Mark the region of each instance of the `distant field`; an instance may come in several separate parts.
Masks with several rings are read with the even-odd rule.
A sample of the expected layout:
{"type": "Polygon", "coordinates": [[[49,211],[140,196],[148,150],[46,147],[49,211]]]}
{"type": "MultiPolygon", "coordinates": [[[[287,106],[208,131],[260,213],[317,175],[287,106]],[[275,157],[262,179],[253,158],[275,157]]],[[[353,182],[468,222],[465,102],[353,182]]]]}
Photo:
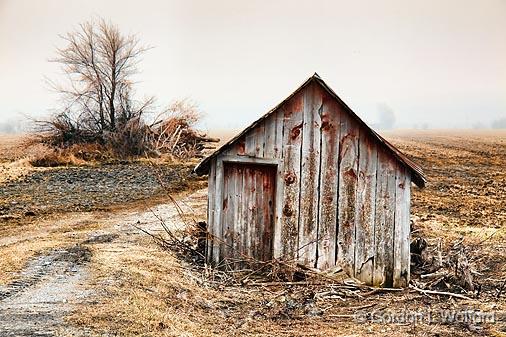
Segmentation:
{"type": "Polygon", "coordinates": [[[10,135],[0,134],[0,163],[12,161],[21,158],[24,154],[22,147],[23,135],[10,135]]]}

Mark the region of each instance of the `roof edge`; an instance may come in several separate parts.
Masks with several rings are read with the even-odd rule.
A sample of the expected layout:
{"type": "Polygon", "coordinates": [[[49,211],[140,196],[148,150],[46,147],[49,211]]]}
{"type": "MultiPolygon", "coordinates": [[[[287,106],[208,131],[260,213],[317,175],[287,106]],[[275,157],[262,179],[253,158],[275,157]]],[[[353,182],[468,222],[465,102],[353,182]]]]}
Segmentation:
{"type": "Polygon", "coordinates": [[[209,169],[209,162],[221,152],[240,138],[269,116],[286,102],[294,96],[301,90],[313,81],[317,82],[348,111],[353,118],[367,130],[371,133],[371,136],[384,145],[400,163],[404,165],[410,172],[412,176],[412,180],[417,186],[421,188],[425,187],[427,180],[422,168],[410,159],[408,158],[399,150],[366,124],[345,102],[341,100],[339,96],[327,85],[319,75],[316,72],[306,80],[294,91],[290,95],[277,105],[252,123],[231,139],[217,149],[210,155],[202,160],[192,171],[198,175],[203,175],[207,173],[209,169]]]}

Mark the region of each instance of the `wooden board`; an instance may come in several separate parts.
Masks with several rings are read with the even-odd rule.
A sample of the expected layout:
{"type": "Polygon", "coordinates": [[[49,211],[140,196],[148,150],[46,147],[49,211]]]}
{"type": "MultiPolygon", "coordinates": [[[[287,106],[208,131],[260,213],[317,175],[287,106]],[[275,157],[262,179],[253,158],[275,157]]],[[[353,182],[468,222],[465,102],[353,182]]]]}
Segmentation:
{"type": "Polygon", "coordinates": [[[276,194],[275,197],[274,227],[273,240],[273,254],[275,258],[280,259],[283,253],[282,248],[282,237],[281,239],[283,224],[283,210],[284,202],[283,204],[284,184],[284,163],[282,159],[283,155],[283,144],[284,122],[284,108],[281,106],[275,114],[276,126],[276,132],[274,154],[275,158],[280,159],[280,160],[277,166],[277,173],[275,185],[276,194]]]}
{"type": "Polygon", "coordinates": [[[336,263],[350,276],[354,276],[355,227],[355,212],[357,188],[358,162],[358,146],[359,130],[358,125],[347,116],[343,114],[341,118],[340,141],[339,181],[338,218],[337,251],[336,263]]]}
{"type": "Polygon", "coordinates": [[[264,122],[264,149],[263,158],[276,158],[276,136],[277,126],[276,113],[267,118],[264,122]]]}
{"type": "Polygon", "coordinates": [[[393,287],[404,287],[408,285],[409,279],[409,263],[410,259],[409,252],[409,242],[410,230],[409,215],[410,183],[409,174],[405,168],[401,166],[399,166],[396,171],[396,198],[394,240],[394,250],[393,287]]]}
{"type": "Polygon", "coordinates": [[[213,261],[214,237],[216,228],[215,215],[214,217],[216,182],[216,160],[212,160],[210,164],[210,169],[208,179],[208,222],[207,226],[208,230],[208,236],[206,242],[206,257],[207,263],[211,263],[213,261]]]}
{"type": "Polygon", "coordinates": [[[318,236],[318,247],[317,268],[324,270],[335,266],[336,248],[337,210],[338,198],[338,170],[340,127],[340,119],[341,111],[340,107],[336,101],[328,95],[323,96],[323,108],[321,118],[321,146],[320,187],[319,217],[318,236]]]}
{"type": "Polygon", "coordinates": [[[406,288],[409,284],[410,278],[410,270],[411,258],[410,254],[411,232],[411,222],[410,218],[411,204],[411,185],[412,181],[410,173],[406,170],[405,196],[404,200],[406,211],[403,215],[404,215],[404,220],[403,243],[401,248],[401,252],[403,259],[401,265],[401,277],[404,273],[405,277],[405,283],[400,285],[406,288]]]}
{"type": "Polygon", "coordinates": [[[374,247],[374,230],[375,216],[376,184],[377,146],[366,133],[361,133],[359,141],[359,161],[357,193],[357,202],[355,218],[355,277],[369,285],[373,283],[373,264],[375,252],[374,247]]]}
{"type": "Polygon", "coordinates": [[[221,261],[221,257],[220,252],[223,241],[221,221],[222,217],[223,197],[223,189],[224,185],[223,176],[223,165],[222,161],[218,157],[216,161],[215,180],[215,193],[214,214],[214,218],[215,224],[213,227],[213,262],[218,265],[221,261]]]}
{"type": "Polygon", "coordinates": [[[244,167],[240,166],[237,166],[236,171],[237,175],[234,183],[235,187],[235,198],[236,198],[233,209],[234,213],[234,233],[232,245],[232,249],[231,256],[235,261],[233,265],[235,269],[240,269],[244,267],[244,264],[242,263],[244,251],[244,247],[242,245],[242,240],[246,226],[246,225],[242,216],[244,207],[243,197],[244,181],[244,167]]]}
{"type": "Polygon", "coordinates": [[[318,241],[319,182],[320,168],[320,144],[321,140],[320,133],[321,120],[320,116],[322,107],[322,89],[314,85],[310,85],[304,91],[303,135],[302,136],[301,176],[300,199],[300,207],[298,239],[298,258],[299,262],[316,268],[316,261],[318,241]]]}
{"type": "Polygon", "coordinates": [[[385,153],[385,150],[378,148],[377,178],[376,191],[375,232],[375,253],[373,273],[373,282],[374,286],[391,287],[393,284],[393,236],[395,216],[395,187],[396,177],[394,164],[391,157],[385,153]]]}
{"type": "Polygon", "coordinates": [[[244,182],[243,191],[245,202],[244,204],[242,217],[245,224],[244,237],[243,243],[244,245],[244,256],[248,258],[253,258],[253,253],[252,238],[255,234],[255,227],[251,225],[256,222],[256,214],[255,210],[256,198],[255,196],[256,186],[255,176],[251,173],[248,167],[244,167],[244,182]]]}
{"type": "Polygon", "coordinates": [[[245,138],[244,136],[240,138],[226,150],[223,153],[223,155],[233,155],[242,156],[246,155],[246,136],[245,138]]]}
{"type": "Polygon", "coordinates": [[[303,115],[303,95],[297,94],[288,101],[283,108],[284,113],[283,142],[283,160],[284,164],[283,179],[283,192],[282,207],[281,223],[280,230],[281,231],[280,240],[281,251],[280,258],[286,261],[292,261],[296,259],[299,220],[300,182],[300,166],[302,137],[303,115]]]}
{"type": "Polygon", "coordinates": [[[224,268],[228,269],[232,269],[233,266],[230,260],[233,259],[233,241],[235,222],[235,206],[236,202],[235,191],[235,182],[239,176],[238,174],[237,167],[224,164],[224,175],[223,198],[221,219],[222,235],[223,242],[221,246],[221,251],[220,253],[224,268]]]}
{"type": "Polygon", "coordinates": [[[263,157],[264,153],[265,139],[265,127],[264,122],[260,122],[255,129],[250,130],[250,132],[246,134],[245,141],[245,154],[249,156],[256,157],[263,157]]]}

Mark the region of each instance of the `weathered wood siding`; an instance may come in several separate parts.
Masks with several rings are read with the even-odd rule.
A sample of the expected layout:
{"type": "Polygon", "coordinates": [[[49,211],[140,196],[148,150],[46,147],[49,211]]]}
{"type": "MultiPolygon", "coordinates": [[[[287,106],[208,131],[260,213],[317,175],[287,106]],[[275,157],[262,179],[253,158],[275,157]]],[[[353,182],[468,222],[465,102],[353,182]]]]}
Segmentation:
{"type": "Polygon", "coordinates": [[[345,107],[317,83],[310,83],[211,161],[209,176],[209,202],[208,221],[210,234],[218,239],[208,241],[207,253],[209,262],[218,264],[225,258],[239,258],[242,253],[262,258],[273,257],[289,261],[297,261],[313,267],[325,269],[339,265],[349,274],[367,283],[385,287],[406,285],[409,281],[409,225],[411,177],[409,171],[352,116],[345,107]],[[224,165],[228,158],[244,162],[243,169],[259,163],[275,165],[274,177],[268,182],[237,171],[228,174],[227,183],[224,182],[224,165]],[[272,215],[273,229],[268,231],[258,211],[258,207],[268,208],[272,215]],[[271,204],[267,203],[257,194],[247,193],[252,189],[263,191],[266,183],[273,192],[271,204]],[[266,249],[265,242],[271,247],[269,252],[261,252],[266,249]]]}

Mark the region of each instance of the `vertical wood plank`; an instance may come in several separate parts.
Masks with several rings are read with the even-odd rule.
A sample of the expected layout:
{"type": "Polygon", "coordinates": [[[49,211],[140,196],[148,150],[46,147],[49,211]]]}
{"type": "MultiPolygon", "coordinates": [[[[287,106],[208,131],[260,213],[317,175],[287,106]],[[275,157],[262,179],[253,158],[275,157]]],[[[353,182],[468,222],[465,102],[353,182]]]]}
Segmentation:
{"type": "Polygon", "coordinates": [[[320,116],[322,104],[322,92],[320,87],[313,83],[303,90],[304,96],[304,108],[303,125],[302,146],[301,169],[300,204],[298,250],[298,259],[301,263],[315,267],[318,242],[318,215],[319,193],[320,146],[320,130],[321,120],[320,116]]]}
{"type": "Polygon", "coordinates": [[[275,140],[274,157],[277,158],[281,158],[283,157],[284,135],[285,130],[284,129],[284,117],[285,109],[282,107],[278,109],[279,110],[275,113],[276,125],[275,140]]]}
{"type": "Polygon", "coordinates": [[[252,129],[246,134],[245,139],[245,154],[249,156],[256,157],[263,157],[264,153],[264,142],[265,132],[264,121],[261,121],[256,127],[252,129]]]}
{"type": "Polygon", "coordinates": [[[377,145],[365,133],[361,133],[359,142],[359,170],[357,192],[357,203],[355,219],[356,234],[355,237],[355,277],[369,285],[373,284],[373,263],[375,251],[374,248],[374,231],[375,211],[376,187],[377,145]]]}
{"type": "Polygon", "coordinates": [[[411,176],[406,169],[405,196],[404,201],[404,206],[406,210],[404,213],[403,232],[402,253],[403,259],[401,265],[401,276],[405,275],[404,279],[404,284],[400,285],[406,288],[409,284],[410,280],[410,260],[411,262],[410,254],[411,232],[410,212],[411,208],[411,176]]]}
{"type": "Polygon", "coordinates": [[[215,207],[216,183],[216,160],[211,160],[210,165],[210,169],[208,179],[208,224],[207,226],[208,234],[206,242],[207,262],[209,264],[214,263],[213,256],[214,235],[216,228],[216,223],[214,219],[215,207]]]}
{"type": "Polygon", "coordinates": [[[336,246],[337,212],[338,196],[338,166],[341,110],[337,102],[327,94],[323,100],[323,107],[321,125],[321,160],[320,185],[319,221],[318,236],[318,254],[317,267],[323,270],[335,266],[336,246]]]}
{"type": "Polygon", "coordinates": [[[339,184],[338,215],[337,255],[336,261],[348,275],[354,276],[355,226],[355,214],[357,183],[358,159],[358,147],[359,127],[346,114],[341,115],[340,144],[339,184]]]}
{"type": "Polygon", "coordinates": [[[286,103],[284,109],[283,156],[284,160],[283,185],[278,187],[283,189],[283,204],[281,226],[281,258],[286,261],[292,261],[296,259],[297,248],[299,217],[300,166],[302,135],[303,113],[303,97],[299,92],[286,103]]]}
{"type": "Polygon", "coordinates": [[[373,278],[373,282],[374,286],[390,287],[394,284],[392,283],[393,269],[393,236],[395,216],[395,167],[391,157],[382,149],[378,148],[377,178],[376,191],[375,232],[375,252],[373,278]]]}
{"type": "Polygon", "coordinates": [[[222,237],[221,235],[223,241],[221,245],[220,257],[223,262],[225,268],[229,267],[228,263],[229,253],[229,245],[231,242],[231,235],[232,213],[230,207],[232,202],[231,193],[231,185],[233,184],[234,174],[233,170],[235,166],[224,163],[223,166],[224,173],[223,184],[223,196],[221,208],[221,217],[220,221],[222,229],[222,237]]]}
{"type": "MultiPolygon", "coordinates": [[[[284,182],[284,163],[282,160],[277,166],[277,170],[275,184],[275,195],[274,202],[275,206],[274,215],[273,250],[273,257],[279,260],[282,256],[282,241],[281,237],[283,222],[282,224],[283,214],[283,204],[284,182]]],[[[284,109],[282,106],[276,113],[276,123],[275,146],[274,152],[275,158],[281,158],[283,155],[284,113],[284,109]]]]}
{"type": "Polygon", "coordinates": [[[373,263],[373,285],[380,287],[386,283],[385,276],[385,212],[387,200],[388,181],[387,158],[384,153],[384,150],[378,148],[377,169],[376,194],[375,221],[374,240],[375,251],[375,255],[373,263]]]}
{"type": "Polygon", "coordinates": [[[222,153],[225,155],[237,155],[241,156],[246,154],[245,144],[246,142],[246,137],[244,136],[240,137],[237,141],[230,145],[228,149],[227,149],[222,153]]]}
{"type": "Polygon", "coordinates": [[[410,190],[408,174],[405,168],[399,165],[396,171],[396,204],[395,213],[394,246],[393,287],[403,287],[407,286],[409,276],[407,268],[409,258],[409,202],[406,202],[409,196],[410,190]],[[406,247],[408,247],[408,252],[406,252],[406,247]]]}
{"type": "Polygon", "coordinates": [[[222,226],[223,226],[221,219],[222,219],[223,192],[224,181],[223,171],[223,162],[219,155],[216,159],[216,189],[214,213],[215,224],[213,234],[214,238],[213,247],[213,260],[215,264],[219,264],[221,262],[220,255],[220,251],[222,244],[223,240],[222,236],[223,230],[222,226]]]}
{"type": "Polygon", "coordinates": [[[254,209],[254,205],[256,201],[254,198],[255,180],[250,167],[245,165],[244,168],[244,189],[243,191],[245,200],[244,204],[243,215],[244,223],[245,221],[244,240],[243,244],[244,246],[244,256],[248,258],[252,257],[252,247],[251,243],[254,235],[253,226],[251,225],[255,222],[254,209]]]}
{"type": "Polygon", "coordinates": [[[264,157],[265,143],[265,121],[263,121],[255,128],[256,140],[255,157],[263,158],[264,157]]]}
{"type": "Polygon", "coordinates": [[[277,118],[276,113],[274,113],[266,119],[264,123],[264,149],[263,158],[276,158],[275,150],[276,144],[276,133],[277,129],[276,126],[277,118]]]}
{"type": "Polygon", "coordinates": [[[385,273],[386,287],[393,287],[394,251],[394,237],[395,221],[396,199],[396,166],[397,164],[393,158],[389,155],[388,162],[388,190],[387,195],[388,195],[386,207],[385,222],[385,258],[386,264],[385,273]]]}
{"type": "Polygon", "coordinates": [[[275,222],[275,181],[277,173],[276,167],[266,166],[263,178],[263,194],[264,198],[263,202],[264,222],[264,228],[262,238],[262,252],[261,259],[264,261],[272,260],[273,256],[273,233],[275,222]]]}
{"type": "Polygon", "coordinates": [[[254,207],[255,217],[256,221],[250,225],[254,226],[253,251],[253,257],[258,260],[262,260],[263,248],[263,235],[265,228],[265,219],[264,214],[266,210],[265,208],[264,201],[269,196],[264,196],[263,183],[264,185],[264,171],[260,166],[255,166],[253,172],[255,179],[255,203],[254,207]]]}
{"type": "Polygon", "coordinates": [[[245,149],[244,154],[250,156],[255,156],[256,154],[256,150],[257,146],[256,141],[257,141],[257,137],[256,132],[257,134],[257,129],[251,129],[245,136],[245,149]]]}
{"type": "Polygon", "coordinates": [[[232,255],[235,260],[234,267],[239,269],[243,267],[242,263],[240,262],[242,259],[241,253],[242,247],[242,238],[244,234],[244,230],[245,226],[242,215],[243,213],[243,182],[244,178],[243,171],[244,169],[242,165],[237,165],[237,175],[235,181],[235,198],[236,198],[234,210],[234,228],[233,249],[233,253],[232,255]]]}

